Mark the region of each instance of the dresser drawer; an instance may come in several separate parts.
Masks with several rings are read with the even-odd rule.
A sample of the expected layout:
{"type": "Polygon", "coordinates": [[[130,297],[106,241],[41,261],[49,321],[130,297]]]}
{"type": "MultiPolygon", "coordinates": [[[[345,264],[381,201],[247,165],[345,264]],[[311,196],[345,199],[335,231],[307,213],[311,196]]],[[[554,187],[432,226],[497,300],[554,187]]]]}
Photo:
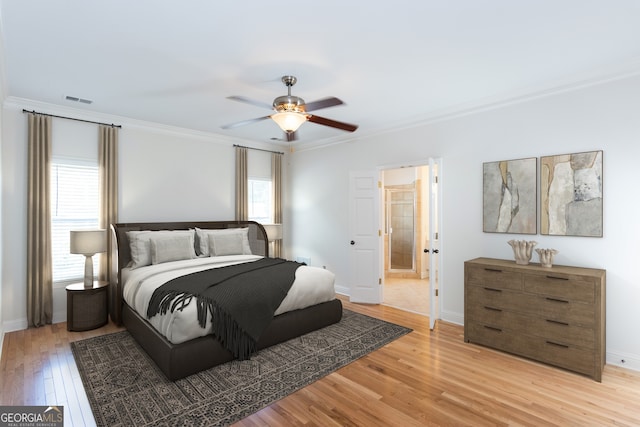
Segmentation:
{"type": "Polygon", "coordinates": [[[529,316],[488,306],[475,305],[467,310],[468,321],[470,322],[488,326],[515,333],[530,335],[546,338],[558,343],[567,344],[593,350],[595,347],[595,334],[593,328],[587,328],[564,322],[541,318],[534,316],[529,316]]]}
{"type": "Polygon", "coordinates": [[[524,335],[522,334],[515,333],[506,329],[502,329],[498,327],[476,323],[471,323],[466,330],[468,334],[464,337],[466,341],[487,346],[509,352],[516,352],[522,345],[524,335]]]}
{"type": "Polygon", "coordinates": [[[596,367],[594,350],[586,350],[579,347],[556,342],[548,338],[537,338],[532,338],[532,345],[533,352],[530,356],[536,359],[557,366],[586,374],[593,374],[596,367]]]}
{"type": "Polygon", "coordinates": [[[581,373],[593,375],[595,367],[595,356],[593,351],[562,343],[558,343],[548,338],[530,336],[479,324],[470,325],[469,334],[465,339],[469,342],[486,346],[550,364],[581,373]]]}
{"type": "Polygon", "coordinates": [[[594,351],[596,338],[593,328],[587,328],[557,321],[538,318],[529,318],[530,322],[527,325],[527,333],[533,335],[547,339],[553,342],[575,346],[579,347],[586,350],[594,351]]]}
{"type": "Polygon", "coordinates": [[[513,291],[500,289],[487,286],[468,286],[465,295],[467,300],[475,302],[472,304],[479,306],[488,306],[499,309],[508,309],[518,303],[521,298],[521,293],[513,291]]]}
{"type": "Polygon", "coordinates": [[[514,309],[545,320],[553,320],[568,323],[572,325],[586,327],[593,327],[596,321],[593,305],[569,300],[561,297],[547,297],[528,294],[523,294],[514,305],[514,309]]]}
{"type": "Polygon", "coordinates": [[[555,297],[588,303],[594,303],[595,299],[595,284],[593,279],[582,277],[563,274],[550,273],[546,275],[524,275],[524,291],[548,296],[555,297]]]}
{"type": "Polygon", "coordinates": [[[497,308],[492,305],[474,305],[473,307],[469,307],[466,313],[469,322],[479,323],[479,324],[497,327],[497,328],[517,332],[524,332],[526,331],[531,320],[529,317],[523,316],[512,312],[497,308]]]}
{"type": "Polygon", "coordinates": [[[522,273],[506,270],[496,267],[468,266],[467,268],[468,280],[470,284],[485,286],[498,289],[505,289],[522,290],[522,273]]]}

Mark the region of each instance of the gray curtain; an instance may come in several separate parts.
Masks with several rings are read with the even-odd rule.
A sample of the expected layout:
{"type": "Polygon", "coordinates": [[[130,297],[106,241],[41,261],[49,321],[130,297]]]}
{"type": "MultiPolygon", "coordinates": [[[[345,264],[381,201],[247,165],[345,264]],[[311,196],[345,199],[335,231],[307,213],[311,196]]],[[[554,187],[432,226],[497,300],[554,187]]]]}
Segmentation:
{"type": "Polygon", "coordinates": [[[248,148],[236,146],[236,179],[235,183],[236,197],[236,220],[242,221],[247,220],[249,215],[248,202],[248,148]]]}
{"type": "MultiPolygon", "coordinates": [[[[108,238],[108,248],[112,247],[112,238],[110,230],[110,225],[117,222],[118,208],[118,130],[116,126],[99,125],[99,142],[98,147],[100,205],[99,224],[100,228],[106,229],[108,238]]],[[[111,251],[108,249],[106,253],[99,254],[100,258],[98,277],[101,280],[111,281],[110,273],[111,269],[111,251]]]]}
{"type": "Polygon", "coordinates": [[[29,327],[37,327],[52,323],[52,268],[50,190],[51,146],[52,124],[51,117],[32,113],[28,113],[28,195],[27,218],[27,318],[29,327]]]}
{"type": "MultiPolygon", "coordinates": [[[[272,153],[271,158],[271,165],[273,197],[273,209],[274,223],[278,224],[282,224],[283,217],[282,212],[282,154],[278,153],[272,153]]],[[[283,244],[282,240],[277,240],[273,242],[274,253],[270,256],[277,257],[282,257],[282,248],[283,244]]]]}

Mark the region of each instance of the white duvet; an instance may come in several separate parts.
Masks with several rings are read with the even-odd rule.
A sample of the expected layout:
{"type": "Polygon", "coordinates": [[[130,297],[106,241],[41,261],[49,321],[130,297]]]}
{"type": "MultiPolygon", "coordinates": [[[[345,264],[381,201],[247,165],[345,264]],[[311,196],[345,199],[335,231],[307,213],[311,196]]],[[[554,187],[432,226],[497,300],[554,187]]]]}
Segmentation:
{"type": "MultiPolygon", "coordinates": [[[[122,270],[123,296],[127,304],[146,319],[147,306],[155,289],[170,280],[183,275],[212,268],[258,260],[262,256],[250,255],[232,255],[226,256],[199,258],[188,260],[170,262],[131,269],[127,268],[122,270]]],[[[301,266],[296,271],[295,280],[289,292],[277,310],[276,315],[335,299],[334,274],[327,270],[315,267],[301,266]]],[[[211,320],[209,316],[206,328],[201,328],[197,323],[196,304],[191,303],[182,311],[169,312],[163,315],[158,314],[147,320],[163,335],[172,343],[177,344],[208,334],[211,329],[211,320]]]]}

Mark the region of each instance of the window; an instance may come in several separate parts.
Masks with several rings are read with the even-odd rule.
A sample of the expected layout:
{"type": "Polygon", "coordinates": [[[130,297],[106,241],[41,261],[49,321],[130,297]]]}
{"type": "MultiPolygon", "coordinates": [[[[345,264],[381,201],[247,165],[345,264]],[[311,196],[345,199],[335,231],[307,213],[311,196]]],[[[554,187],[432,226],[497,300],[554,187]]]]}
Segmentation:
{"type": "MultiPolygon", "coordinates": [[[[52,265],[53,280],[54,284],[65,284],[69,282],[82,280],[84,273],[85,256],[70,253],[70,231],[74,230],[99,228],[99,172],[97,164],[67,159],[54,159],[51,168],[51,203],[52,265]]],[[[94,271],[98,270],[98,257],[93,257],[94,271]]]]}
{"type": "Polygon", "coordinates": [[[272,194],[272,184],[271,180],[262,179],[248,178],[249,219],[263,224],[266,223],[273,223],[272,194]]]}

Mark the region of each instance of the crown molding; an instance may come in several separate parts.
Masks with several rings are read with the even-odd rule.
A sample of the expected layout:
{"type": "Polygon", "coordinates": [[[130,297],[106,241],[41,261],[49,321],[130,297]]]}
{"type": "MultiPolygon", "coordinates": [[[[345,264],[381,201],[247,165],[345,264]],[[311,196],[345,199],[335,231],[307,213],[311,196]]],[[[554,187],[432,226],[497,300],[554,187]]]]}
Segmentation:
{"type": "MultiPolygon", "coordinates": [[[[390,124],[382,128],[370,128],[366,131],[360,129],[354,133],[304,143],[270,142],[258,141],[224,135],[212,132],[206,132],[107,114],[10,96],[5,98],[3,104],[7,108],[36,110],[46,113],[121,125],[125,128],[137,129],[182,137],[186,136],[204,141],[227,145],[237,144],[270,149],[281,149],[291,153],[315,150],[414,128],[503,108],[540,99],[604,84],[619,80],[640,76],[640,59],[636,59],[623,66],[602,68],[598,70],[578,74],[541,85],[528,87],[439,110],[435,110],[425,115],[410,118],[390,124]]],[[[4,78],[2,65],[0,65],[0,79],[4,78]]],[[[0,85],[0,97],[4,88],[0,85]]],[[[0,59],[2,53],[0,44],[0,59]]]]}
{"type": "Polygon", "coordinates": [[[551,82],[534,86],[530,86],[478,100],[473,102],[457,105],[450,108],[435,111],[421,118],[397,124],[396,129],[434,123],[503,108],[565,93],[572,92],[617,81],[640,76],[640,59],[635,59],[624,66],[600,68],[599,70],[576,74],[563,79],[557,79],[551,82]]]}
{"type": "Polygon", "coordinates": [[[3,106],[8,109],[20,110],[24,109],[29,110],[35,110],[42,113],[64,116],[84,120],[95,121],[105,123],[121,125],[124,131],[128,129],[136,129],[148,132],[180,137],[182,138],[187,137],[209,143],[213,143],[228,146],[232,146],[236,144],[257,148],[268,149],[274,149],[275,144],[267,144],[241,138],[234,138],[215,133],[201,131],[134,119],[127,117],[107,114],[37,101],[24,98],[14,97],[10,96],[5,99],[3,106]]]}
{"type": "Polygon", "coordinates": [[[139,120],[121,116],[107,114],[37,101],[24,98],[10,96],[6,98],[3,104],[5,108],[17,110],[34,110],[46,114],[65,116],[82,120],[96,121],[111,124],[121,125],[124,130],[129,129],[136,129],[175,136],[188,137],[205,141],[227,145],[231,145],[241,143],[248,144],[256,141],[247,141],[237,138],[230,138],[226,136],[214,133],[200,131],[157,123],[139,120]]]}
{"type": "Polygon", "coordinates": [[[576,74],[566,78],[554,80],[543,85],[531,86],[467,103],[456,105],[445,109],[435,110],[426,115],[396,122],[383,128],[371,129],[365,133],[359,133],[352,136],[302,144],[294,151],[304,151],[324,148],[358,139],[362,139],[374,136],[378,136],[456,119],[467,116],[503,108],[561,94],[580,90],[616,81],[640,76],[640,58],[618,67],[606,67],[593,71],[576,74]]]}

